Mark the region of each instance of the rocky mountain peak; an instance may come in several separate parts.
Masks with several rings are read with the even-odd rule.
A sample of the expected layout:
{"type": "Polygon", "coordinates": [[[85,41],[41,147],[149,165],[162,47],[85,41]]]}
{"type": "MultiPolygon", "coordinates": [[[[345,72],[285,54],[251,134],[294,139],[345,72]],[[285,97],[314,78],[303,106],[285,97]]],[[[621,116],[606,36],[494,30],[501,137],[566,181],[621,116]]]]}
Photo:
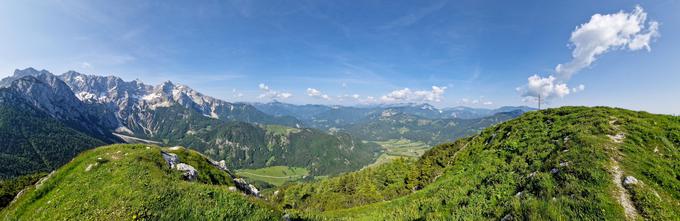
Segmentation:
{"type": "Polygon", "coordinates": [[[49,71],[45,70],[44,69],[39,71],[31,67],[29,67],[27,68],[22,70],[18,69],[15,69],[13,76],[13,77],[20,78],[26,76],[36,76],[42,74],[51,74],[49,71]]]}
{"type": "Polygon", "coordinates": [[[56,76],[48,72],[33,72],[29,71],[30,74],[12,81],[7,88],[12,91],[22,99],[44,112],[55,118],[63,121],[76,128],[81,128],[89,132],[94,136],[104,140],[106,140],[109,135],[106,130],[116,127],[118,124],[113,116],[99,106],[87,105],[77,98],[69,86],[56,76]],[[38,75],[30,75],[38,73],[38,75]]]}

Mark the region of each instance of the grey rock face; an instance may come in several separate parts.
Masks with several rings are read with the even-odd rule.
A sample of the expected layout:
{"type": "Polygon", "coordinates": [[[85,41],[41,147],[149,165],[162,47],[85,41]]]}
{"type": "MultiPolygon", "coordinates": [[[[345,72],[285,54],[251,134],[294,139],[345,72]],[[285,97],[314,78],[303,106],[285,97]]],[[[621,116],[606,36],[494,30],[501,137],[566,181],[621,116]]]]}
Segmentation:
{"type": "Polygon", "coordinates": [[[21,99],[29,103],[36,108],[61,121],[66,123],[66,124],[105,141],[118,141],[110,133],[117,125],[114,115],[99,105],[89,105],[82,102],[75,97],[73,93],[67,85],[57,77],[46,71],[42,71],[38,72],[33,69],[28,69],[23,71],[17,71],[14,76],[4,79],[3,82],[9,79],[13,80],[6,87],[3,93],[13,93],[16,99],[21,99]]]}
{"type": "MultiPolygon", "coordinates": [[[[193,110],[207,117],[255,123],[294,125],[300,122],[283,117],[275,117],[265,114],[249,104],[239,103],[230,103],[204,95],[184,85],[174,84],[168,81],[156,86],[146,85],[139,81],[126,81],[114,76],[105,76],[87,75],[72,71],[56,76],[45,70],[38,71],[32,68],[21,70],[16,70],[12,76],[0,80],[0,87],[11,87],[23,94],[41,108],[59,119],[68,119],[77,122],[86,122],[82,126],[97,124],[97,126],[85,127],[98,133],[110,135],[110,131],[151,138],[160,130],[157,120],[153,118],[155,109],[161,107],[168,107],[176,105],[193,110]]],[[[108,136],[115,140],[114,136],[108,136]]]]}
{"type": "Polygon", "coordinates": [[[161,154],[163,158],[171,169],[174,169],[185,172],[183,174],[183,178],[190,181],[196,180],[198,176],[198,172],[193,166],[183,163],[181,163],[179,158],[176,154],[167,152],[161,151],[161,154]]]}
{"type": "Polygon", "coordinates": [[[161,154],[163,158],[166,162],[170,168],[174,168],[175,166],[176,165],[180,163],[179,157],[176,154],[164,152],[162,150],[161,154]]]}
{"type": "Polygon", "coordinates": [[[105,76],[86,75],[71,71],[59,76],[73,91],[76,97],[86,103],[96,103],[107,107],[110,111],[114,112],[119,124],[118,132],[122,132],[130,134],[142,134],[151,138],[158,130],[151,114],[156,108],[178,105],[185,108],[193,110],[207,117],[258,123],[270,123],[276,120],[258,110],[249,104],[233,103],[226,102],[203,94],[187,86],[168,81],[156,86],[147,85],[137,80],[127,82],[115,76],[105,76]]]}
{"type": "Polygon", "coordinates": [[[12,85],[10,84],[14,81],[27,76],[37,76],[43,74],[51,74],[51,73],[45,70],[43,70],[39,71],[33,68],[27,68],[23,70],[16,69],[13,74],[13,75],[0,80],[0,87],[8,87],[12,85]]]}
{"type": "Polygon", "coordinates": [[[629,176],[625,177],[625,178],[623,182],[624,185],[633,185],[638,183],[639,181],[639,180],[632,176],[629,176]]]}
{"type": "Polygon", "coordinates": [[[182,163],[178,163],[175,167],[177,170],[185,172],[183,174],[183,178],[184,178],[191,181],[196,180],[196,179],[198,176],[198,172],[193,166],[186,164],[182,163]]]}
{"type": "Polygon", "coordinates": [[[248,184],[244,179],[240,178],[238,178],[233,179],[233,180],[236,185],[237,188],[247,194],[253,195],[259,197],[259,191],[256,187],[251,184],[248,184]]]}

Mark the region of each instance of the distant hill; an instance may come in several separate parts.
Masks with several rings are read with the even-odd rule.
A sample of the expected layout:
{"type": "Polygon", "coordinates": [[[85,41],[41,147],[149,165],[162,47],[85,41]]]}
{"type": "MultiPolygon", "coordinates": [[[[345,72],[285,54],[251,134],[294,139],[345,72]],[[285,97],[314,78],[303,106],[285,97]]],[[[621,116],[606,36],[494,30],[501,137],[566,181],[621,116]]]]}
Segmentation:
{"type": "Polygon", "coordinates": [[[371,114],[361,122],[345,127],[340,131],[345,131],[361,139],[370,140],[406,139],[424,142],[430,145],[435,145],[439,143],[454,141],[459,138],[475,134],[485,128],[517,117],[525,112],[518,110],[498,113],[490,116],[473,119],[445,118],[441,119],[431,119],[388,109],[381,113],[371,114]]]}
{"type": "Polygon", "coordinates": [[[680,205],[680,117],[610,108],[564,107],[527,113],[516,119],[485,129],[478,135],[434,147],[416,161],[398,160],[375,167],[317,182],[287,185],[271,196],[281,209],[303,219],[323,220],[327,219],[358,220],[476,220],[480,219],[503,220],[680,220],[676,210],[680,205]]]}
{"type": "Polygon", "coordinates": [[[524,106],[514,107],[503,107],[496,109],[488,109],[460,107],[440,109],[428,104],[401,104],[379,105],[361,107],[343,106],[308,105],[296,105],[277,102],[269,103],[255,103],[254,106],[263,112],[277,116],[293,116],[301,120],[305,126],[332,131],[343,131],[365,140],[372,140],[407,139],[424,142],[432,145],[453,140],[476,133],[489,126],[508,120],[535,109],[524,106]]]}

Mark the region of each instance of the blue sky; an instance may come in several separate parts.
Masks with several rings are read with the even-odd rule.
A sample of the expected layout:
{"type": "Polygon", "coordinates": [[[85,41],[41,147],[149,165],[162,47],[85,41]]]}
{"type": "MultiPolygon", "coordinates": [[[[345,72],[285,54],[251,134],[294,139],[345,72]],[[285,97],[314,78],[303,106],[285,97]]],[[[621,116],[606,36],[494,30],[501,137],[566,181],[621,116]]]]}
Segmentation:
{"type": "Polygon", "coordinates": [[[642,33],[647,30],[651,21],[659,22],[658,33],[649,42],[650,49],[631,50],[631,45],[618,45],[597,56],[594,62],[566,79],[557,79],[575,90],[582,84],[584,90],[549,99],[549,106],[574,105],[607,105],[660,113],[680,113],[680,1],[535,1],[531,2],[485,1],[202,1],[198,3],[194,1],[0,1],[0,76],[10,75],[15,68],[33,67],[59,73],[70,70],[99,75],[116,75],[128,80],[139,79],[152,85],[168,80],[188,85],[208,95],[231,101],[268,101],[275,97],[282,101],[296,103],[352,104],[370,102],[427,102],[440,107],[463,105],[483,107],[510,105],[536,105],[522,96],[528,77],[537,74],[542,78],[555,74],[556,65],[571,62],[574,43],[569,40],[578,26],[589,22],[593,14],[633,13],[637,4],[642,7],[647,16],[642,33]]]}

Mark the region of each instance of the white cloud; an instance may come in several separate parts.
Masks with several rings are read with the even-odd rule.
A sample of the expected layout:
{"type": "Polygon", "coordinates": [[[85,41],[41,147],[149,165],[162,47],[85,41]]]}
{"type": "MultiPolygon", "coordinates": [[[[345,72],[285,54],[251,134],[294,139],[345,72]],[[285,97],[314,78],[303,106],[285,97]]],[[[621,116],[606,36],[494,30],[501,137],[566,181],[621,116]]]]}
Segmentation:
{"type": "Polygon", "coordinates": [[[308,96],[317,97],[323,94],[318,90],[313,88],[307,88],[307,90],[306,91],[308,96]]]}
{"type": "Polygon", "coordinates": [[[240,92],[235,89],[232,89],[232,94],[234,95],[231,95],[235,98],[240,98],[244,96],[244,94],[240,92]]]}
{"type": "Polygon", "coordinates": [[[655,37],[659,36],[658,29],[659,23],[655,21],[650,21],[646,23],[647,18],[647,14],[640,6],[636,6],[634,10],[629,13],[621,11],[614,14],[596,14],[591,17],[590,21],[577,27],[571,34],[570,42],[574,49],[572,52],[572,61],[562,64],[557,65],[555,69],[558,77],[565,80],[569,79],[572,75],[589,66],[596,60],[598,56],[612,50],[627,48],[632,51],[643,49],[651,50],[650,45],[650,41],[655,37]]]}
{"type": "Polygon", "coordinates": [[[580,25],[571,33],[570,44],[573,48],[571,61],[556,66],[554,76],[542,77],[535,75],[529,77],[526,85],[516,88],[522,95],[524,101],[536,101],[539,94],[542,99],[547,100],[558,97],[563,97],[571,93],[581,92],[586,89],[582,83],[577,87],[569,89],[567,82],[572,76],[581,70],[590,66],[601,55],[612,50],[627,49],[631,51],[643,49],[651,50],[650,43],[653,39],[659,36],[658,29],[659,23],[655,21],[651,21],[647,22],[647,14],[640,6],[636,6],[632,12],[626,12],[620,11],[613,14],[596,14],[592,16],[588,22],[580,25]]]}
{"type": "Polygon", "coordinates": [[[263,92],[257,97],[260,98],[280,99],[285,99],[289,98],[293,96],[291,93],[287,92],[281,92],[270,89],[269,86],[265,85],[264,83],[260,83],[258,86],[261,92],[263,92]]]}
{"type": "Polygon", "coordinates": [[[432,90],[422,90],[414,91],[408,88],[405,88],[398,90],[393,91],[387,94],[388,95],[381,96],[380,100],[387,103],[396,102],[440,102],[447,87],[432,86],[432,90]]]}
{"type": "Polygon", "coordinates": [[[580,92],[584,90],[585,90],[585,86],[582,84],[581,84],[577,87],[575,87],[571,89],[571,92],[574,93],[580,92]]]}
{"type": "Polygon", "coordinates": [[[312,88],[307,88],[306,92],[308,96],[312,97],[319,98],[326,100],[330,100],[330,96],[326,94],[324,94],[320,91],[316,89],[312,88]]]}
{"type": "Polygon", "coordinates": [[[564,83],[559,83],[556,78],[552,76],[553,75],[544,78],[537,75],[533,75],[528,78],[528,82],[526,86],[517,89],[522,93],[523,97],[540,97],[545,100],[550,99],[557,97],[564,97],[570,93],[568,86],[564,83]]]}
{"type": "Polygon", "coordinates": [[[90,63],[86,62],[82,62],[81,64],[81,68],[86,69],[88,69],[92,67],[92,65],[90,63]]]}

